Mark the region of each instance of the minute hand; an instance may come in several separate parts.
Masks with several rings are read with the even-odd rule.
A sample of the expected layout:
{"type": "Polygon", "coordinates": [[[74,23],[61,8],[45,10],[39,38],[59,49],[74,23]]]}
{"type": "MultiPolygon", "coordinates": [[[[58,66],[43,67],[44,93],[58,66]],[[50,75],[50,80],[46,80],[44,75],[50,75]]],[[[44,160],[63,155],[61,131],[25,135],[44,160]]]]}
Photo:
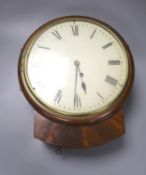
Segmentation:
{"type": "Polygon", "coordinates": [[[74,64],[76,69],[75,72],[75,83],[74,94],[74,110],[76,105],[75,104],[76,104],[77,96],[77,84],[78,72],[78,68],[80,63],[77,61],[75,61],[74,64]]]}

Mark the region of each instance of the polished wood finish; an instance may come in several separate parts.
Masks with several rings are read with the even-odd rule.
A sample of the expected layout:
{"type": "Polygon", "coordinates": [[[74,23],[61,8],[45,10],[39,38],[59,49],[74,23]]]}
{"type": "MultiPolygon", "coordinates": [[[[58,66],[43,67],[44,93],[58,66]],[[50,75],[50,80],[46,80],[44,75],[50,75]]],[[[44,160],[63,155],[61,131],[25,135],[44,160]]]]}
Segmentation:
{"type": "Polygon", "coordinates": [[[99,145],[104,144],[124,134],[125,130],[124,123],[124,115],[122,110],[119,110],[118,112],[111,117],[101,122],[99,122],[93,125],[81,126],[70,126],[57,123],[51,121],[47,119],[39,114],[35,115],[34,122],[34,137],[45,142],[45,143],[54,145],[65,148],[75,148],[90,147],[99,145]]]}

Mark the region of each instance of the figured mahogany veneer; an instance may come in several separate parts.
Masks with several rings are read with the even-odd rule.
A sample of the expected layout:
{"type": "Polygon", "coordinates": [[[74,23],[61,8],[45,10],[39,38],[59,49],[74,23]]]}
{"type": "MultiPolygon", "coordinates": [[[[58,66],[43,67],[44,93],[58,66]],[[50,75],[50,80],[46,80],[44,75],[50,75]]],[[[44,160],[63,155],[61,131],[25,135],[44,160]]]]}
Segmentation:
{"type": "Polygon", "coordinates": [[[124,123],[124,115],[122,110],[119,110],[116,114],[109,118],[105,120],[92,125],[84,126],[69,126],[62,124],[53,122],[47,119],[39,114],[36,115],[34,119],[34,137],[38,139],[43,141],[48,144],[52,144],[60,147],[73,148],[90,147],[95,146],[106,143],[124,134],[125,130],[124,123]]]}

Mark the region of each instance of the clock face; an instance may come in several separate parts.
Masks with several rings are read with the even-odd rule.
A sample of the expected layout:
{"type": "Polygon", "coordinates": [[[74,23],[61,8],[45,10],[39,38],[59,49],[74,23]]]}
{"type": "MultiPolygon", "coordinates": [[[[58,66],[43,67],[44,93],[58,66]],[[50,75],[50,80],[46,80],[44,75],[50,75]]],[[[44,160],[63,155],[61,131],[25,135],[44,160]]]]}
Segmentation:
{"type": "Polygon", "coordinates": [[[121,41],[111,29],[98,21],[85,18],[66,18],[66,20],[60,20],[47,24],[41,32],[35,34],[35,36],[31,45],[27,50],[26,69],[26,74],[28,85],[34,97],[47,108],[56,112],[59,113],[77,117],[78,116],[87,115],[97,113],[105,110],[117,100],[123,91],[128,79],[129,67],[128,57],[125,49],[121,41]]]}

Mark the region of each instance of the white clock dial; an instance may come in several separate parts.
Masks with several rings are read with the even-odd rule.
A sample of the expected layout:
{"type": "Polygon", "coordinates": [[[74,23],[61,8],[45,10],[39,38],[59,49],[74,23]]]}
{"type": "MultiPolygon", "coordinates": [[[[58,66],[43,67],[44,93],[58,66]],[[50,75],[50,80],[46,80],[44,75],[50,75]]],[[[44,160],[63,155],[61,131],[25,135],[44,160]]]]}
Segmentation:
{"type": "Polygon", "coordinates": [[[123,45],[113,32],[100,25],[90,22],[92,21],[76,20],[77,21],[67,20],[69,21],[59,22],[57,24],[46,27],[45,29],[33,43],[31,48],[30,48],[27,60],[27,71],[30,87],[35,95],[43,104],[49,108],[57,111],[57,112],[75,116],[80,115],[87,115],[90,113],[98,112],[106,108],[118,98],[125,86],[128,75],[128,59],[123,45]]]}

